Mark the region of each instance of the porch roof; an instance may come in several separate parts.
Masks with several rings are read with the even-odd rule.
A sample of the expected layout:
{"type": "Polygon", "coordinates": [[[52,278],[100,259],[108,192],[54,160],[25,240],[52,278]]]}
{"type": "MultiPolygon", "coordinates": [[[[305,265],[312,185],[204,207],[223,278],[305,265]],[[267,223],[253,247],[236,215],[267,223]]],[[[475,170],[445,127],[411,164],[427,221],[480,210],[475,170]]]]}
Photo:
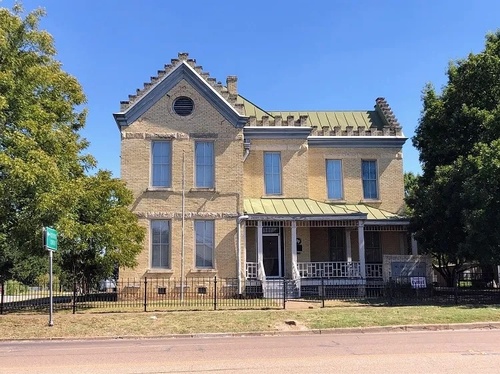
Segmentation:
{"type": "Polygon", "coordinates": [[[322,219],[329,217],[339,216],[340,220],[349,217],[352,219],[363,219],[377,221],[399,221],[405,218],[393,213],[362,204],[332,204],[310,199],[288,198],[250,198],[244,200],[244,211],[246,215],[257,216],[259,215],[284,217],[289,216],[313,216],[322,219]]]}

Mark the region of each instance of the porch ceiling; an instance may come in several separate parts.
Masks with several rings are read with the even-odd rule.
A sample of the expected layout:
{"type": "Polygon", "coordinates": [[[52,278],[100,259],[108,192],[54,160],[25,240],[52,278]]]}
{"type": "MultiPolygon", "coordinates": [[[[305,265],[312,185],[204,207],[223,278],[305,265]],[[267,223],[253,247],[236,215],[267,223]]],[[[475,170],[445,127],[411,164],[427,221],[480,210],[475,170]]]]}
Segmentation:
{"type": "Polygon", "coordinates": [[[244,214],[251,215],[282,216],[333,216],[337,215],[345,217],[350,215],[355,216],[366,215],[366,220],[399,220],[404,218],[393,213],[361,204],[330,204],[310,199],[278,198],[253,198],[249,199],[244,199],[244,214]]]}

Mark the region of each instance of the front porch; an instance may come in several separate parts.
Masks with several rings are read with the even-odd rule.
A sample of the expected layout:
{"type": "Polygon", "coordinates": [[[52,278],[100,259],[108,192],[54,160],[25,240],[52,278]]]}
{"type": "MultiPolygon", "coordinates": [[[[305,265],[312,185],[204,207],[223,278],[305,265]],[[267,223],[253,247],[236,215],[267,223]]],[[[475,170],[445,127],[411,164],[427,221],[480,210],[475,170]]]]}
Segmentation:
{"type": "Polygon", "coordinates": [[[247,220],[245,224],[244,271],[244,278],[241,291],[256,290],[265,297],[271,297],[285,290],[288,297],[300,297],[309,290],[316,289],[320,286],[358,288],[361,295],[365,288],[382,286],[383,280],[383,255],[400,255],[417,254],[407,231],[407,222],[392,222],[361,219],[357,216],[351,218],[320,220],[291,219],[271,220],[247,220]]]}
{"type": "MultiPolygon", "coordinates": [[[[307,280],[315,280],[323,278],[326,281],[331,281],[336,279],[351,280],[354,278],[361,278],[360,261],[351,262],[343,261],[344,262],[337,261],[333,262],[297,262],[297,269],[301,280],[307,282],[307,280]]],[[[382,263],[367,263],[365,266],[365,279],[382,279],[382,263]]],[[[259,266],[257,262],[246,262],[246,280],[252,280],[264,278],[258,274],[258,270],[259,266]]]]}

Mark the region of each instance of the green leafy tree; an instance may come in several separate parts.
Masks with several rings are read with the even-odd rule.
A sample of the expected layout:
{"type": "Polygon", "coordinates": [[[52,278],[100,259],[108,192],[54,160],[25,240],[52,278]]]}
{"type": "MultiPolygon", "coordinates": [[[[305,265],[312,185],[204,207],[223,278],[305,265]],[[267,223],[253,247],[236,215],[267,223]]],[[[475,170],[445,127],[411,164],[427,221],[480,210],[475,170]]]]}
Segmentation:
{"type": "MultiPolygon", "coordinates": [[[[404,175],[404,190],[405,202],[409,199],[413,196],[414,196],[416,188],[417,188],[419,175],[412,172],[405,172],[404,175]]],[[[412,212],[411,211],[410,207],[406,203],[405,210],[405,215],[410,216],[412,212]]]]}
{"type": "Polygon", "coordinates": [[[500,159],[499,153],[495,153],[495,143],[500,137],[500,32],[486,36],[485,50],[477,54],[470,54],[467,58],[451,63],[448,69],[448,82],[439,95],[430,84],[423,91],[423,110],[413,143],[420,152],[423,175],[418,179],[414,194],[406,198],[412,213],[412,226],[421,249],[433,255],[436,260],[435,268],[445,277],[449,285],[453,284],[457,274],[471,264],[482,264],[498,261],[499,243],[498,236],[490,234],[500,222],[491,210],[498,195],[495,185],[495,178],[491,175],[500,159]],[[488,219],[489,225],[480,226],[480,222],[484,224],[488,219]]]}
{"type": "Polygon", "coordinates": [[[133,199],[131,192],[127,189],[122,181],[111,177],[111,173],[104,171],[99,171],[96,175],[83,178],[80,188],[76,191],[77,197],[77,202],[70,213],[59,221],[61,237],[60,265],[65,274],[70,274],[74,281],[81,286],[91,284],[95,284],[100,280],[108,278],[115,273],[117,266],[128,267],[136,266],[136,257],[141,251],[145,230],[137,224],[137,218],[128,208],[133,199]]]}
{"type": "Polygon", "coordinates": [[[132,199],[122,184],[105,172],[98,172],[94,177],[85,174],[96,165],[93,157],[84,153],[89,143],[78,134],[85,124],[86,111],[82,108],[86,101],[82,88],[76,79],[61,69],[61,64],[54,58],[56,53],[51,35],[38,27],[43,11],[36,10],[24,15],[21,5],[17,4],[11,10],[0,7],[0,280],[12,278],[25,282],[32,282],[41,274],[47,271],[47,257],[42,248],[41,230],[43,226],[55,226],[61,233],[61,264],[63,270],[67,270],[64,254],[81,252],[79,258],[86,262],[94,262],[103,269],[110,269],[102,264],[106,261],[125,266],[133,265],[138,245],[141,240],[136,220],[125,210],[132,199]],[[105,255],[98,256],[82,255],[90,249],[105,255]],[[86,220],[96,227],[91,229],[85,224],[86,220]],[[75,238],[87,243],[78,245],[75,238]]]}
{"type": "Polygon", "coordinates": [[[41,256],[41,226],[55,224],[63,212],[73,204],[72,179],[82,177],[86,169],[94,165],[93,158],[80,154],[87,146],[87,142],[79,136],[78,131],[84,126],[85,112],[74,109],[85,103],[85,97],[76,79],[63,71],[59,62],[54,59],[55,51],[52,37],[46,32],[38,29],[39,20],[44,11],[36,10],[23,17],[21,5],[15,5],[12,11],[0,7],[0,222],[0,260],[3,277],[14,276],[21,280],[32,281],[40,270],[47,268],[41,256]]]}

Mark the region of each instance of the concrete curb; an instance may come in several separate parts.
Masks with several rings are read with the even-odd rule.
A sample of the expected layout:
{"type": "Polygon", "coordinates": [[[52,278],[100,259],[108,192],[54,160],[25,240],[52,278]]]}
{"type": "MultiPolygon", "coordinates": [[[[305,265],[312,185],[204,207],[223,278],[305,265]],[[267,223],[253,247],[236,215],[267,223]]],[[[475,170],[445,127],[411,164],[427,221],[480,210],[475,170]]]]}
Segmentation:
{"type": "Polygon", "coordinates": [[[93,337],[65,337],[43,338],[21,339],[6,339],[0,338],[0,342],[43,341],[64,341],[87,340],[127,340],[154,339],[207,338],[267,336],[283,336],[304,335],[347,334],[393,333],[402,332],[422,332],[452,330],[493,330],[500,329],[500,322],[476,322],[472,323],[442,324],[408,325],[402,325],[380,326],[369,327],[347,328],[319,329],[301,330],[279,331],[246,332],[238,333],[207,333],[185,334],[173,334],[153,336],[127,335],[110,337],[101,337],[97,336],[93,337]]]}

